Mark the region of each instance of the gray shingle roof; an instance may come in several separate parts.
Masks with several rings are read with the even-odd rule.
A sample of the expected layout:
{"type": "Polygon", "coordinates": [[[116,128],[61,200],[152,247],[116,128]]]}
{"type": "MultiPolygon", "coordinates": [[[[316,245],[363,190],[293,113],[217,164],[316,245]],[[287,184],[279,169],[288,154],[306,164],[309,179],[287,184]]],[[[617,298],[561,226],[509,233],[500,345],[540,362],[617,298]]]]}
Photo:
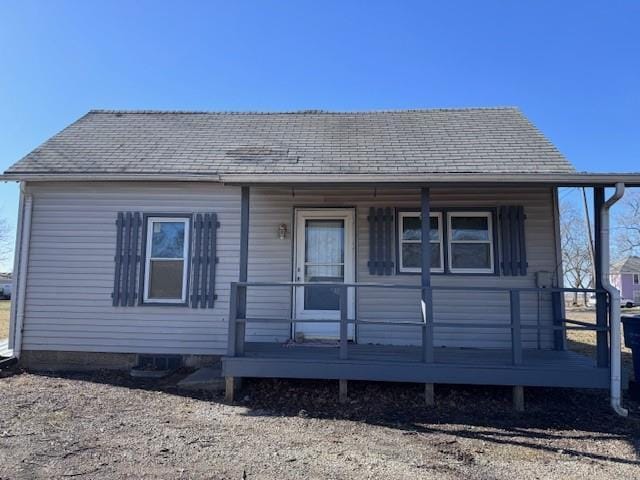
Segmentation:
{"type": "Polygon", "coordinates": [[[312,111],[281,113],[231,113],[132,111],[91,111],[37,148],[10,168],[7,173],[161,174],[251,174],[255,173],[300,174],[325,174],[498,173],[572,173],[574,169],[549,141],[515,108],[470,108],[466,109],[447,109],[340,113],[312,111]]]}
{"type": "Polygon", "coordinates": [[[630,256],[626,258],[611,265],[611,273],[640,273],[640,257],[636,256],[630,256]]]}

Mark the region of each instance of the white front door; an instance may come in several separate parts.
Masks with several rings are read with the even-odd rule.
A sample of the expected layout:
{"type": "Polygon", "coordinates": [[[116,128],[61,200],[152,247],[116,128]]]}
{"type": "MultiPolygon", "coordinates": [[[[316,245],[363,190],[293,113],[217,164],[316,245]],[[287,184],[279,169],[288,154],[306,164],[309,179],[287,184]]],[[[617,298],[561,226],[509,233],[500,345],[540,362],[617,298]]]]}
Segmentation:
{"type": "MultiPolygon", "coordinates": [[[[298,209],[296,213],[296,234],[294,280],[301,282],[318,282],[351,283],[355,280],[355,218],[353,209],[298,209]]],[[[295,323],[295,334],[303,334],[305,338],[339,339],[339,294],[336,288],[319,286],[315,287],[296,287],[295,292],[295,314],[297,319],[337,320],[334,322],[295,323]]],[[[348,315],[350,319],[354,318],[355,308],[355,295],[352,287],[348,294],[348,315]]],[[[349,337],[353,338],[353,325],[349,325],[349,337]]]]}

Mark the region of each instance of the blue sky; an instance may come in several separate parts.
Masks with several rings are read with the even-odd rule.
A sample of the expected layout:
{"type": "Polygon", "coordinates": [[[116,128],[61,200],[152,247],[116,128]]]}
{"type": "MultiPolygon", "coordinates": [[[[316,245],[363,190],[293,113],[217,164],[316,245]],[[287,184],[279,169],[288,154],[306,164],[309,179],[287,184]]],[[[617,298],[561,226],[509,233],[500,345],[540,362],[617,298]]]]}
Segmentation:
{"type": "MultiPolygon", "coordinates": [[[[640,2],[636,1],[460,1],[456,2],[400,1],[219,1],[45,1],[5,0],[0,3],[0,166],[2,170],[91,108],[234,110],[283,110],[306,109],[352,110],[517,105],[581,171],[640,171],[640,2]]],[[[15,224],[17,205],[17,186],[0,183],[0,214],[15,224]]]]}

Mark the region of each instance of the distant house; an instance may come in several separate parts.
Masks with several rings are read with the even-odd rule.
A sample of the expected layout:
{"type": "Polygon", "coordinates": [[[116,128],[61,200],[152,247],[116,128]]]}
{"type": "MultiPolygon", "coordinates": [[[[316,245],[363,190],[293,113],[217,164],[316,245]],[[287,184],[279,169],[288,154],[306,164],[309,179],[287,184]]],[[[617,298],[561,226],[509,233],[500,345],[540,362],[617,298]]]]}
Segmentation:
{"type": "Polygon", "coordinates": [[[12,281],[12,277],[11,273],[0,273],[0,299],[10,299],[11,297],[12,281]]]}
{"type": "Polygon", "coordinates": [[[611,270],[611,281],[614,286],[620,290],[622,298],[632,300],[634,304],[640,304],[640,257],[636,256],[630,256],[625,259],[613,264],[611,270]]]}

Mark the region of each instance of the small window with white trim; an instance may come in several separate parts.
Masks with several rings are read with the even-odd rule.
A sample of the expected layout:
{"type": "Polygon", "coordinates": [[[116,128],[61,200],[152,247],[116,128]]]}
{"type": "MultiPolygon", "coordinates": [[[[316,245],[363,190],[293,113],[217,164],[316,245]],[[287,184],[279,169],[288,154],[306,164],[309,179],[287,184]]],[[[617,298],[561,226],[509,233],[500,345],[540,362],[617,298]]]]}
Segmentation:
{"type": "Polygon", "coordinates": [[[190,219],[185,217],[148,217],[146,228],[146,254],[144,288],[144,303],[173,303],[177,304],[186,303],[189,247],[189,233],[190,219]]]}
{"type": "MultiPolygon", "coordinates": [[[[405,273],[415,273],[421,271],[421,259],[422,225],[420,212],[398,212],[398,227],[399,271],[405,273]]],[[[430,220],[431,272],[440,273],[444,271],[443,246],[442,213],[430,213],[430,220]]]]}
{"type": "Polygon", "coordinates": [[[640,274],[633,274],[633,284],[640,284],[640,274]]]}
{"type": "Polygon", "coordinates": [[[494,255],[492,214],[488,212],[449,212],[448,217],[448,265],[450,273],[494,273],[494,255]]]}

